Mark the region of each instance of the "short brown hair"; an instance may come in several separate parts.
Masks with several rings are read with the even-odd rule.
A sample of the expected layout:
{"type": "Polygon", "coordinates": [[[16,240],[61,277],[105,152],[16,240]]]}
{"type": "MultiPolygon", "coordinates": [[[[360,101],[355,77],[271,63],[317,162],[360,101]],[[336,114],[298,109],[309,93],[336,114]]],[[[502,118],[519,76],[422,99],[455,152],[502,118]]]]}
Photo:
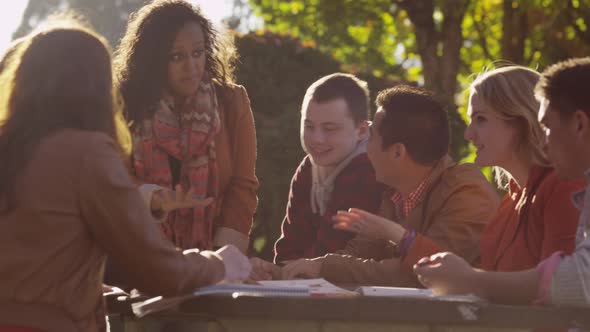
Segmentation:
{"type": "Polygon", "coordinates": [[[450,131],[447,113],[442,104],[435,99],[432,93],[423,89],[406,85],[400,85],[381,91],[377,97],[376,104],[383,109],[385,113],[378,130],[382,138],[382,148],[385,149],[396,143],[403,143],[412,160],[425,165],[431,165],[448,153],[450,141],[450,131]]]}
{"type": "Polygon", "coordinates": [[[581,110],[590,115],[590,94],[587,87],[590,83],[590,57],[565,60],[549,67],[543,72],[540,80],[536,86],[535,91],[538,99],[547,99],[551,107],[563,115],[571,114],[577,110],[581,110]]]}
{"type": "Polygon", "coordinates": [[[335,73],[323,77],[316,81],[307,89],[303,104],[304,107],[312,100],[320,103],[330,101],[338,98],[342,98],[346,101],[347,105],[355,124],[368,120],[369,110],[369,91],[367,83],[361,80],[354,75],[342,73],[335,73]]]}

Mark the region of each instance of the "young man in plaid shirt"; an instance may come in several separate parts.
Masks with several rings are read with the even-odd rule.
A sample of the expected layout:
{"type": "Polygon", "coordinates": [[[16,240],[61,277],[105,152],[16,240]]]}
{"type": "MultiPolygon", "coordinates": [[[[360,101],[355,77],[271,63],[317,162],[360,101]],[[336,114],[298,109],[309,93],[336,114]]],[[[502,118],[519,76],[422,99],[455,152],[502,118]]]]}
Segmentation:
{"type": "Polygon", "coordinates": [[[334,229],[332,218],[338,210],[360,207],[369,211],[378,211],[383,186],[377,183],[374,171],[366,153],[368,134],[369,94],[366,82],[360,80],[353,75],[338,73],[320,78],[308,88],[302,104],[301,129],[301,144],[307,154],[293,176],[286,213],[282,226],[282,234],[275,246],[275,262],[320,256],[343,249],[349,240],[353,237],[350,233],[334,229]]]}

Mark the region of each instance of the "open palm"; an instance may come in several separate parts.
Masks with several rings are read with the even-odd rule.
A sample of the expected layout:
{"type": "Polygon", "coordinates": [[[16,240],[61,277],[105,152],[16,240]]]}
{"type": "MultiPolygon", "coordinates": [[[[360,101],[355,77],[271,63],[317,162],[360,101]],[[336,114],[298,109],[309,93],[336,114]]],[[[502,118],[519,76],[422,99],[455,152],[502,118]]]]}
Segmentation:
{"type": "Polygon", "coordinates": [[[184,191],[181,185],[177,185],[174,191],[165,189],[155,192],[152,198],[151,206],[153,210],[160,210],[167,213],[177,209],[201,207],[207,206],[212,203],[214,199],[210,197],[204,199],[195,197],[191,189],[184,191]]]}

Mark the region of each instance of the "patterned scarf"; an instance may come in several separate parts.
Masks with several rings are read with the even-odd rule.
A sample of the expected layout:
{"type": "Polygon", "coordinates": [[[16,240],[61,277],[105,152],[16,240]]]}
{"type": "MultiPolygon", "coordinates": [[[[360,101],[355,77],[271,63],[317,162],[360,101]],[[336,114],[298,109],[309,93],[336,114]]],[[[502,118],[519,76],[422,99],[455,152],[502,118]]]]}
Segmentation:
{"type": "MultiPolygon", "coordinates": [[[[181,105],[175,105],[173,98],[166,96],[155,106],[156,110],[152,118],[143,121],[133,132],[133,159],[135,172],[139,179],[147,183],[153,183],[173,190],[173,177],[168,157],[173,157],[181,162],[179,182],[184,191],[191,190],[193,195],[200,198],[217,197],[218,191],[218,173],[214,139],[220,130],[221,126],[215,89],[211,80],[204,77],[195,95],[189,98],[181,105]]],[[[181,209],[171,212],[161,227],[165,236],[178,247],[185,249],[192,248],[211,249],[213,234],[212,226],[216,202],[204,208],[181,209]]]]}

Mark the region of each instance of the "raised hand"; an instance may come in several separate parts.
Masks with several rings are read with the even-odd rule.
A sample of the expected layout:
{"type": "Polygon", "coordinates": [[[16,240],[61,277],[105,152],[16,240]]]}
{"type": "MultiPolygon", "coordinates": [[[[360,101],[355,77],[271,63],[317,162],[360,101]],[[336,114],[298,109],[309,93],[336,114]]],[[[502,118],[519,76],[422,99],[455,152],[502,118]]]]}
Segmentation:
{"type": "Polygon", "coordinates": [[[331,218],[336,222],[333,226],[333,228],[359,234],[370,238],[387,240],[397,243],[401,240],[405,231],[403,227],[392,221],[360,209],[353,208],[346,211],[338,211],[336,215],[331,218]]]}
{"type": "Polygon", "coordinates": [[[165,189],[156,191],[152,196],[151,205],[152,211],[160,211],[167,213],[177,209],[187,208],[202,207],[206,206],[212,203],[214,199],[210,197],[205,199],[198,198],[193,195],[191,189],[184,191],[181,185],[176,185],[174,191],[165,189]]]}

